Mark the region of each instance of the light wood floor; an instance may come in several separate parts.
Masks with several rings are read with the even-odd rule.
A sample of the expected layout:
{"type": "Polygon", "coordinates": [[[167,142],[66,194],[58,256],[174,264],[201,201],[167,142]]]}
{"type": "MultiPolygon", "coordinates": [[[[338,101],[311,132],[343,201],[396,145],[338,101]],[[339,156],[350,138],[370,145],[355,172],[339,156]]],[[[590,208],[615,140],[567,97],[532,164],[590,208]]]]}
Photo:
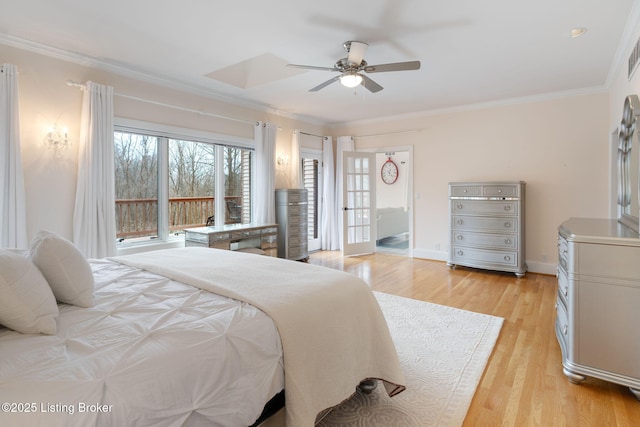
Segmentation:
{"type": "Polygon", "coordinates": [[[342,258],[337,251],[314,252],[308,262],[349,272],[363,278],[373,290],[502,317],[505,321],[499,337],[467,414],[464,426],[640,426],[640,404],[627,388],[596,379],[589,378],[580,385],[570,384],[562,372],[560,348],[556,340],[554,329],[557,282],[555,276],[528,273],[524,278],[519,279],[513,274],[486,271],[463,268],[449,269],[444,262],[431,261],[379,253],[363,256],[342,258]]]}

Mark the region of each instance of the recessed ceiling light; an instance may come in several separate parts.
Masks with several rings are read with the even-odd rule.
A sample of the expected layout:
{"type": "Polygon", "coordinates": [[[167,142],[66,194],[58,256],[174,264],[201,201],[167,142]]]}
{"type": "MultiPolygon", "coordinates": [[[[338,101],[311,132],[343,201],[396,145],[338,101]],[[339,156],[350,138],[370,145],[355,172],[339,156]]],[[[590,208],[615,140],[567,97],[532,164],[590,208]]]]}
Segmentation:
{"type": "Polygon", "coordinates": [[[572,38],[576,38],[586,33],[587,29],[585,28],[573,28],[570,33],[572,38]]]}

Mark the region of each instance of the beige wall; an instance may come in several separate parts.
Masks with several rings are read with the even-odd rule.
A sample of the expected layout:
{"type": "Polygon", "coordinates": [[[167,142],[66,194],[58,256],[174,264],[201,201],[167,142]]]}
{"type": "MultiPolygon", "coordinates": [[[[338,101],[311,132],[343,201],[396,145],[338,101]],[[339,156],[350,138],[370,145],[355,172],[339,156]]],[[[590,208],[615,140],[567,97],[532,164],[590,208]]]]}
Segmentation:
{"type": "Polygon", "coordinates": [[[526,259],[532,271],[555,273],[557,227],[564,220],[572,216],[604,217],[608,216],[608,149],[608,93],[592,94],[473,110],[346,126],[336,130],[339,134],[356,136],[356,149],[369,149],[377,147],[413,146],[414,256],[445,260],[448,249],[448,222],[447,183],[453,181],[521,180],[526,181],[526,259]],[[357,138],[357,135],[382,134],[378,137],[357,138]]]}
{"type": "MultiPolygon", "coordinates": [[[[252,122],[259,121],[272,122],[278,125],[277,142],[277,152],[289,155],[293,129],[298,128],[310,133],[323,135],[328,133],[322,126],[218,101],[186,91],[149,83],[98,69],[16,48],[0,45],[0,63],[10,63],[17,66],[19,74],[20,129],[25,182],[28,232],[30,239],[39,229],[46,229],[72,239],[72,220],[75,198],[79,130],[81,113],[82,93],[78,88],[67,85],[68,80],[83,83],[89,80],[114,87],[115,94],[131,96],[252,122]],[[67,127],[72,145],[67,151],[56,157],[43,141],[48,128],[55,124],[60,128],[67,127]]],[[[253,124],[215,118],[151,104],[116,95],[114,99],[115,117],[143,120],[239,137],[253,138],[253,124]]],[[[276,187],[288,187],[290,177],[279,173],[276,180],[276,187]]]]}
{"type": "MultiPolygon", "coordinates": [[[[315,124],[222,102],[187,91],[149,83],[94,68],[6,46],[0,46],[0,61],[15,64],[19,71],[21,129],[28,216],[28,231],[31,238],[39,229],[49,229],[69,238],[72,234],[72,219],[77,168],[77,150],[82,92],[65,84],[69,80],[84,82],[90,80],[113,86],[116,93],[143,98],[250,121],[270,121],[279,125],[277,152],[290,154],[291,131],[295,128],[317,135],[355,135],[357,149],[413,147],[413,239],[415,256],[445,260],[448,248],[448,224],[447,183],[451,181],[482,180],[522,180],[527,182],[526,215],[526,258],[531,270],[554,274],[556,261],[556,230],[560,222],[572,216],[605,217],[610,216],[611,160],[610,135],[618,123],[624,97],[629,90],[639,92],[638,77],[630,83],[621,78],[616,79],[611,91],[504,105],[352,124],[332,129],[315,124]],[[47,127],[55,123],[68,127],[73,146],[59,158],[42,143],[47,127]],[[359,139],[358,135],[383,135],[359,139]]],[[[235,136],[252,138],[252,125],[174,110],[115,96],[115,116],[158,122],[235,136]]],[[[277,187],[288,186],[288,176],[279,174],[277,187]]]]}

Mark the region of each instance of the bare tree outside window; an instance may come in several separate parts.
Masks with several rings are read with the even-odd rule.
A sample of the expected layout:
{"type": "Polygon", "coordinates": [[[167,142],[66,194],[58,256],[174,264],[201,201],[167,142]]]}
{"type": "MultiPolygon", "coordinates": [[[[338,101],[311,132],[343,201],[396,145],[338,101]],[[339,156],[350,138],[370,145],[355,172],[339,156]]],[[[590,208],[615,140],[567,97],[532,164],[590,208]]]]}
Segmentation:
{"type": "Polygon", "coordinates": [[[158,232],[158,205],[157,201],[158,191],[157,158],[158,137],[119,132],[114,132],[115,148],[115,184],[117,235],[119,239],[137,237],[156,237],[158,232]]]}
{"type": "Polygon", "coordinates": [[[215,215],[214,208],[215,173],[215,146],[211,144],[191,141],[175,140],[169,140],[169,229],[173,232],[187,228],[204,225],[208,217],[215,215]]]}
{"type": "Polygon", "coordinates": [[[176,234],[187,228],[204,226],[211,217],[218,226],[224,217],[224,223],[247,223],[251,221],[251,168],[252,150],[235,147],[225,146],[219,152],[223,154],[223,171],[216,171],[215,158],[218,146],[212,143],[167,138],[117,131],[114,133],[117,236],[118,240],[142,239],[146,240],[160,237],[158,224],[159,218],[166,218],[167,223],[161,229],[168,229],[171,234],[176,234]],[[216,217],[215,206],[215,179],[224,180],[224,214],[216,217]],[[168,202],[168,212],[164,215],[158,215],[158,201],[160,196],[168,202]],[[160,146],[167,147],[168,157],[163,166],[159,165],[158,154],[160,146]],[[159,180],[162,175],[168,184],[167,195],[159,194],[159,180]]]}

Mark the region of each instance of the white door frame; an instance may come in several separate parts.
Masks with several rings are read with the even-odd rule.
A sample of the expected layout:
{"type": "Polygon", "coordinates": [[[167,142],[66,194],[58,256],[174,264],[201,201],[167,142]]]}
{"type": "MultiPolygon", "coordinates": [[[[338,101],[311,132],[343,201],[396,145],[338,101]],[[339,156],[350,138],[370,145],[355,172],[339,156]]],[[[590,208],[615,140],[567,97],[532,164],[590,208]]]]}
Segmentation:
{"type": "Polygon", "coordinates": [[[407,173],[408,177],[408,210],[409,232],[409,245],[408,256],[413,258],[414,238],[414,204],[413,197],[414,199],[413,182],[413,146],[393,146],[370,148],[362,148],[357,151],[365,151],[377,153],[396,152],[408,152],[409,154],[407,173]]]}

